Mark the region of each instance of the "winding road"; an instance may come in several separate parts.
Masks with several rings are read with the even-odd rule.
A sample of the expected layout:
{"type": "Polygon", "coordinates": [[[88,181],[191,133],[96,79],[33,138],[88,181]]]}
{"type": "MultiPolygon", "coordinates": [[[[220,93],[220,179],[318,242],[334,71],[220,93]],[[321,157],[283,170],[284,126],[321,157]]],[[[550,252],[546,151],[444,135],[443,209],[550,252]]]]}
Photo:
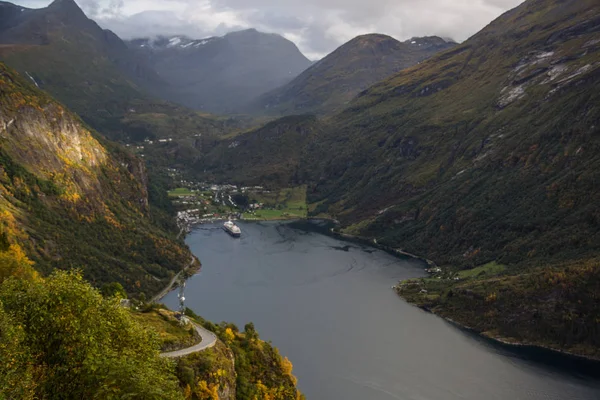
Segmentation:
{"type": "Polygon", "coordinates": [[[215,334],[198,325],[194,323],[194,326],[201,338],[201,342],[199,344],[183,349],[175,351],[162,353],[160,355],[161,357],[172,358],[177,358],[182,357],[214,347],[216,343],[217,339],[215,334]]]}
{"type": "MultiPolygon", "coordinates": [[[[218,337],[212,332],[192,322],[197,332],[201,338],[201,342],[193,346],[179,350],[170,352],[165,352],[160,354],[161,357],[172,358],[178,358],[214,347],[218,337]]],[[[159,301],[171,291],[174,285],[179,279],[182,273],[191,268],[196,261],[196,258],[192,256],[192,258],[188,266],[174,276],[167,287],[166,287],[149,301],[154,303],[159,301]]]]}
{"type": "Polygon", "coordinates": [[[159,293],[150,300],[150,303],[155,303],[159,301],[164,297],[172,290],[174,285],[176,281],[178,281],[181,276],[181,274],[185,272],[190,268],[193,266],[196,261],[196,259],[193,255],[192,258],[189,264],[182,270],[175,275],[167,286],[159,293]]]}

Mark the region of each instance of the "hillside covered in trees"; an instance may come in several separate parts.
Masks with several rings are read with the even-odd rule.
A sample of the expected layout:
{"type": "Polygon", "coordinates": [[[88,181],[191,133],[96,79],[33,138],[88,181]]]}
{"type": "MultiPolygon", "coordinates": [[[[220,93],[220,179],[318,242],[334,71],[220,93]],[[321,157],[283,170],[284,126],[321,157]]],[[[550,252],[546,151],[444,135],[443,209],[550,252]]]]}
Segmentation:
{"type": "Polygon", "coordinates": [[[192,255],[182,241],[176,239],[177,231],[171,216],[165,210],[155,206],[166,193],[149,180],[143,161],[111,143],[89,128],[63,106],[4,65],[0,64],[0,184],[2,194],[0,201],[0,233],[4,248],[19,246],[35,263],[35,268],[44,275],[57,268],[64,269],[81,268],[86,278],[99,286],[109,282],[119,282],[130,292],[145,292],[149,295],[165,286],[174,273],[190,263],[192,255]]]}
{"type": "MultiPolygon", "coordinates": [[[[95,398],[108,399],[127,398],[143,400],[150,399],[247,400],[267,398],[279,400],[295,400],[303,397],[296,388],[291,363],[280,356],[276,349],[260,340],[251,323],[242,333],[232,324],[214,325],[189,312],[195,322],[203,324],[218,334],[221,339],[214,348],[174,360],[158,356],[166,344],[165,331],[169,332],[169,338],[177,337],[181,346],[189,346],[189,332],[175,319],[157,317],[160,306],[139,304],[141,311],[122,307],[120,294],[104,297],[77,273],[60,271],[42,279],[33,269],[30,261],[14,247],[8,251],[0,251],[1,261],[11,269],[3,269],[0,279],[0,398],[13,399],[34,399],[95,398]]],[[[171,341],[170,346],[179,344],[171,341]]],[[[162,309],[168,315],[173,313],[162,309]]]]}

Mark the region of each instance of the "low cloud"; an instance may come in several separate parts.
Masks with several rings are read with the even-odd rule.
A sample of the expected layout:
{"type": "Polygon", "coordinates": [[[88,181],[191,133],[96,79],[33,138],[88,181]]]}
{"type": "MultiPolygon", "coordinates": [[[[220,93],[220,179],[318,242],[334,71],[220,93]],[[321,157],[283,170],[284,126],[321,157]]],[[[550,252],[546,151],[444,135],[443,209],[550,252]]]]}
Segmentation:
{"type": "MultiPolygon", "coordinates": [[[[171,35],[179,34],[197,38],[224,34],[228,32],[251,27],[267,32],[278,33],[294,41],[307,56],[314,59],[322,57],[347,41],[360,34],[377,32],[387,34],[402,40],[415,36],[437,35],[463,41],[475,33],[504,12],[520,4],[521,0],[302,0],[75,0],[85,12],[102,26],[112,30],[125,39],[146,36],[171,35]]],[[[32,7],[40,7],[47,5],[48,1],[38,0],[19,0],[19,4],[32,7]]]]}

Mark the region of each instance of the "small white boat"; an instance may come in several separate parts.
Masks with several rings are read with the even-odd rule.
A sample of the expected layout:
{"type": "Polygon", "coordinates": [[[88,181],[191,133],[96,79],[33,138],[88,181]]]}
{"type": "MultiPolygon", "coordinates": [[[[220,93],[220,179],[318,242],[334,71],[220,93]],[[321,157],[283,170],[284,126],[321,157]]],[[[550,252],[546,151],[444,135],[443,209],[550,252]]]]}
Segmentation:
{"type": "Polygon", "coordinates": [[[228,221],[224,223],[223,229],[232,236],[238,238],[241,236],[241,229],[235,224],[232,221],[228,221]]]}

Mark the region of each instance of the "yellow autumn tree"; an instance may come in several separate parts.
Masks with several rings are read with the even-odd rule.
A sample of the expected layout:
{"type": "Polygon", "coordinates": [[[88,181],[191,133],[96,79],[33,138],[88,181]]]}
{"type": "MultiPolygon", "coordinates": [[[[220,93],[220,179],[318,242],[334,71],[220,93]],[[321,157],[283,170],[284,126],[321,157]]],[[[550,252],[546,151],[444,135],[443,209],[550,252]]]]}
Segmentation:
{"type": "Polygon", "coordinates": [[[286,357],[285,357],[281,359],[281,364],[282,372],[289,377],[292,381],[295,386],[297,383],[297,379],[292,373],[293,369],[293,365],[290,360],[286,357]]]}
{"type": "Polygon", "coordinates": [[[37,278],[38,274],[32,267],[34,263],[28,258],[20,246],[12,243],[6,251],[0,251],[0,283],[12,276],[22,279],[29,280],[33,280],[37,278]]]}
{"type": "Polygon", "coordinates": [[[276,400],[281,396],[278,396],[277,389],[271,388],[270,388],[264,384],[259,380],[256,384],[256,388],[258,391],[258,396],[254,396],[254,400],[276,400]]]}
{"type": "Polygon", "coordinates": [[[185,400],[191,400],[192,398],[192,392],[191,388],[189,384],[187,384],[184,390],[184,396],[185,400]]]}
{"type": "Polygon", "coordinates": [[[220,385],[212,383],[208,383],[204,380],[199,380],[196,387],[195,394],[199,400],[219,400],[218,390],[220,385]]]}
{"type": "Polygon", "coordinates": [[[235,337],[235,334],[232,329],[228,327],[225,331],[224,334],[225,343],[230,344],[234,341],[235,337]]]}

